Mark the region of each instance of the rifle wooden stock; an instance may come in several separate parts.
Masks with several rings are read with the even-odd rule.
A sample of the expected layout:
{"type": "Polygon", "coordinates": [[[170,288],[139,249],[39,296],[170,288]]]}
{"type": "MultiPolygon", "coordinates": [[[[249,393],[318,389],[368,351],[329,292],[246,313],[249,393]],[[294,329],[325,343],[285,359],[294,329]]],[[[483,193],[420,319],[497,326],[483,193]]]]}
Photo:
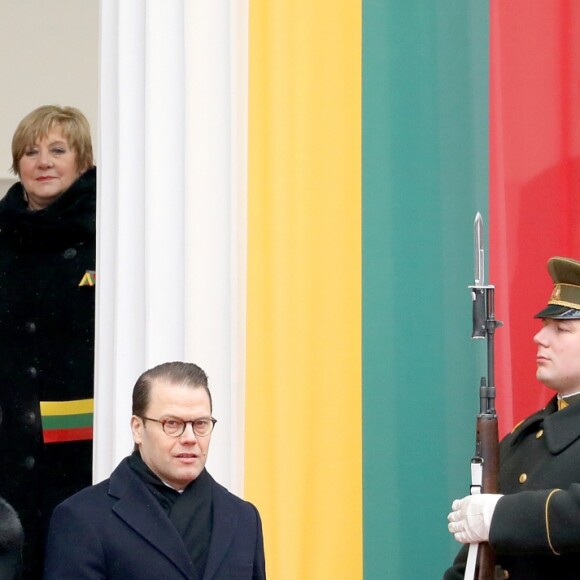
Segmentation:
{"type": "MultiPolygon", "coordinates": [[[[481,414],[477,416],[476,429],[476,454],[483,458],[482,475],[482,493],[499,493],[499,465],[498,422],[496,414],[481,414]]],[[[477,556],[476,573],[477,580],[495,580],[495,554],[488,542],[480,543],[477,556]]]]}

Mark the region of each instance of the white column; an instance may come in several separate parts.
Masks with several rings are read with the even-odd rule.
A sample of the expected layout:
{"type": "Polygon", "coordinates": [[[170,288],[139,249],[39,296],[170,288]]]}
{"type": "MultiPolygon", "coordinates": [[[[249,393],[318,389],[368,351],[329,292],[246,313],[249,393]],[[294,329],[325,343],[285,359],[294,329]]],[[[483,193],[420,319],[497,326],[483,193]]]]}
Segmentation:
{"type": "Polygon", "coordinates": [[[140,372],[168,360],[185,360],[199,364],[209,375],[218,425],[213,437],[208,469],[219,481],[239,493],[243,476],[243,424],[245,233],[247,3],[234,0],[147,0],[101,0],[101,38],[99,207],[97,341],[95,439],[95,482],[107,477],[119,460],[130,452],[132,445],[129,427],[131,390],[140,372]]]}

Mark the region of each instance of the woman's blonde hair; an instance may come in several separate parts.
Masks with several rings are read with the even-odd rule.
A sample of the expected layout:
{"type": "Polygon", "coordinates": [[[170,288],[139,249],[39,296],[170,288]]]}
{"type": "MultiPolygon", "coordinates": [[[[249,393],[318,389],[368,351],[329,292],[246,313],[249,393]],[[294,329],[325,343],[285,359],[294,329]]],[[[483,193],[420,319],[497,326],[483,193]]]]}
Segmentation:
{"type": "Polygon", "coordinates": [[[81,111],[73,107],[63,107],[55,105],[45,105],[34,110],[21,120],[13,136],[12,143],[12,155],[13,161],[11,170],[14,174],[19,175],[19,164],[28,147],[33,146],[38,140],[43,138],[55,127],[60,127],[71,148],[76,154],[77,169],[81,173],[94,166],[93,154],[90,130],[90,126],[86,118],[81,111]]]}

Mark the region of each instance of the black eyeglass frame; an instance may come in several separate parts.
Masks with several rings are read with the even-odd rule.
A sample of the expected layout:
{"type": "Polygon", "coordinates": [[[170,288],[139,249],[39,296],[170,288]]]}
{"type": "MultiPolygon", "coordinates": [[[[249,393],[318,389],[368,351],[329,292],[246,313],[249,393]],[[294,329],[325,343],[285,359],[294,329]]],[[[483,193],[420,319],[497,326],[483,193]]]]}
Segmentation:
{"type": "Polygon", "coordinates": [[[163,419],[160,420],[144,416],[139,416],[143,420],[149,420],[161,424],[163,431],[167,436],[172,437],[180,437],[185,431],[188,424],[192,424],[192,429],[194,433],[197,437],[205,437],[209,436],[212,432],[218,420],[212,417],[206,418],[200,418],[193,420],[185,421],[181,419],[177,418],[173,418],[163,419]],[[210,421],[212,425],[210,430],[208,433],[202,434],[197,433],[195,427],[195,423],[201,420],[206,421],[210,421]],[[165,425],[170,421],[176,421],[182,424],[182,429],[179,433],[173,434],[167,433],[165,429],[165,425]]]}

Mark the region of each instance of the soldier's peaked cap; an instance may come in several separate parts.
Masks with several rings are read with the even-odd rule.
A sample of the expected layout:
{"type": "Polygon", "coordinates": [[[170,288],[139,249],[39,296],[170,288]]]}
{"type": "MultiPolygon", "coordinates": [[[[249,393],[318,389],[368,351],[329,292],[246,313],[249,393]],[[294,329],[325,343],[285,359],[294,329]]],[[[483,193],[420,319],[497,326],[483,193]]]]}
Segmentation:
{"type": "Polygon", "coordinates": [[[580,262],[569,258],[559,257],[554,257],[549,260],[547,265],[548,271],[554,283],[554,286],[548,304],[545,308],[535,315],[535,318],[566,319],[580,319],[580,262]]]}

